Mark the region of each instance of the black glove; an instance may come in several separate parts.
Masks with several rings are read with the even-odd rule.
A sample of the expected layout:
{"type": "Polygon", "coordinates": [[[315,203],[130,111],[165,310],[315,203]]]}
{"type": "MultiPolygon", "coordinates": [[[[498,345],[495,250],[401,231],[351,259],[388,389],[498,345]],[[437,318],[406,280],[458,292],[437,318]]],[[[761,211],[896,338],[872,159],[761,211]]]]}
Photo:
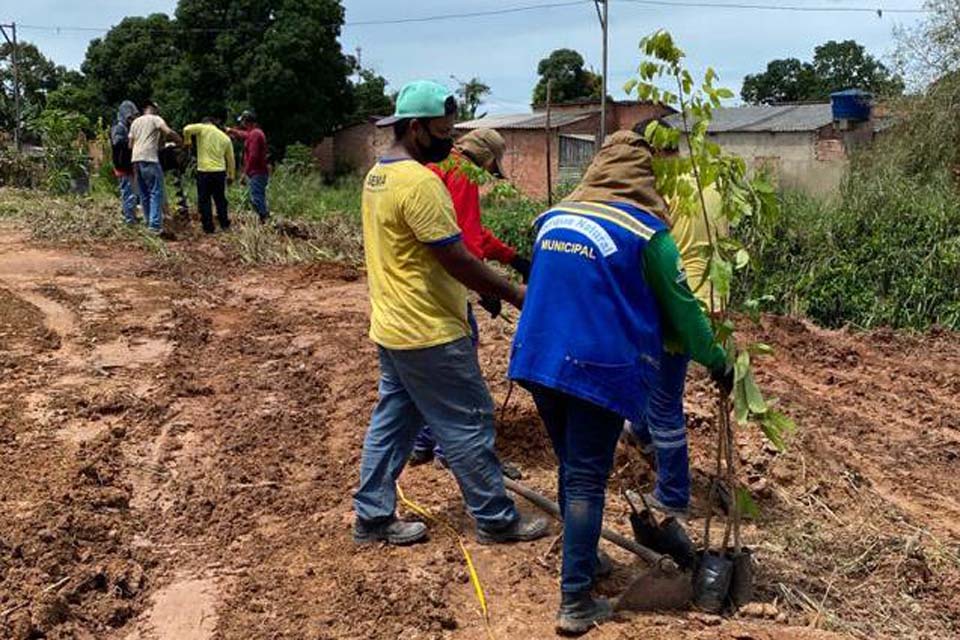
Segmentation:
{"type": "Polygon", "coordinates": [[[528,259],[517,255],[510,261],[510,266],[520,274],[523,282],[525,284],[529,283],[530,272],[532,265],[531,261],[528,259]]]}
{"type": "Polygon", "coordinates": [[[496,318],[502,311],[502,301],[498,298],[490,296],[480,296],[479,305],[488,312],[490,313],[492,318],[496,318]]]}
{"type": "Polygon", "coordinates": [[[735,382],[735,374],[734,367],[725,362],[711,371],[711,377],[713,381],[725,396],[729,396],[733,390],[735,382]]]}

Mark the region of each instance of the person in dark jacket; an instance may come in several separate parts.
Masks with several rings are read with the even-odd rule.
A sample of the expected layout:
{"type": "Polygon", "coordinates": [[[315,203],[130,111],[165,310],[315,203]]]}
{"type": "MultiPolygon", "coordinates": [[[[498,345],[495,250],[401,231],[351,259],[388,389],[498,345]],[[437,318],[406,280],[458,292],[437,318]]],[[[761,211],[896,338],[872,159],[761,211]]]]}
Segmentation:
{"type": "Polygon", "coordinates": [[[114,172],[119,184],[121,203],[124,220],[127,224],[137,224],[136,210],[139,200],[133,176],[132,151],[128,143],[129,129],[131,123],[139,114],[139,108],[131,101],[127,100],[122,102],[118,110],[117,117],[110,134],[114,172]]]}
{"type": "Polygon", "coordinates": [[[661,359],[666,351],[684,352],[708,368],[720,387],[728,394],[733,385],[733,373],[724,349],[715,342],[712,329],[688,285],[677,247],[669,232],[667,207],[655,189],[651,154],[645,140],[634,132],[620,131],[609,136],[591,164],[578,188],[564,201],[539,216],[533,224],[536,234],[530,279],[511,354],[509,377],[531,391],[558,458],[558,498],[564,522],[559,631],[578,634],[613,616],[609,602],[591,595],[598,564],[598,551],[607,482],[624,419],[639,421],[659,375],[661,359]]]}

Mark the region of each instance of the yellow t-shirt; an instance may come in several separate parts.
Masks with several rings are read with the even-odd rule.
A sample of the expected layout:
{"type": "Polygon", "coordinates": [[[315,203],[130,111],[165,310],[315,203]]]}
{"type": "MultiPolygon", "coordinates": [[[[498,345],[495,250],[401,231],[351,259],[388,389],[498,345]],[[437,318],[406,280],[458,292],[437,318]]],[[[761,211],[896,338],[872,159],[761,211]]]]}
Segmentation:
{"type": "MultiPolygon", "coordinates": [[[[707,279],[710,239],[699,200],[690,212],[680,212],[678,198],[673,198],[670,203],[670,212],[673,225],[671,233],[678,247],[690,287],[698,298],[710,309],[711,287],[707,279]]],[[[714,186],[710,185],[704,190],[704,200],[712,231],[716,236],[723,238],[729,236],[729,223],[722,214],[722,202],[721,195],[714,186]]],[[[719,311],[725,308],[727,302],[714,292],[714,310],[719,311]]],[[[692,182],[693,177],[686,178],[692,182]]]]}
{"type": "Polygon", "coordinates": [[[370,336],[373,341],[386,348],[402,350],[424,348],[445,344],[472,334],[467,318],[467,289],[442,268],[427,245],[442,245],[457,241],[461,234],[451,199],[441,180],[432,172],[414,160],[380,160],[366,176],[362,198],[362,215],[365,257],[372,308],[370,336]]]}
{"type": "Polygon", "coordinates": [[[202,172],[221,172],[226,171],[228,176],[231,180],[235,178],[236,165],[232,141],[229,136],[214,125],[207,123],[188,124],[184,129],[183,139],[186,146],[190,146],[195,136],[197,140],[197,171],[202,172]]]}

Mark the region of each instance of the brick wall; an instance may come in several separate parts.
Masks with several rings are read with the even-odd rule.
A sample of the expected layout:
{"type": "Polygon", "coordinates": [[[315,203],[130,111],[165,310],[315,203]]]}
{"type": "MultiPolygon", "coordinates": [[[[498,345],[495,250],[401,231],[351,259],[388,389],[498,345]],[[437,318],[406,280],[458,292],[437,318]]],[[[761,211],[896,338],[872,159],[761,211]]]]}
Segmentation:
{"type": "Polygon", "coordinates": [[[343,129],[334,135],[334,151],[336,163],[362,174],[367,172],[393,143],[393,131],[391,127],[379,128],[368,122],[343,129]]]}
{"type": "MultiPolygon", "coordinates": [[[[506,151],[503,165],[503,169],[508,179],[523,193],[531,197],[546,198],[546,167],[545,163],[546,149],[545,133],[541,130],[525,130],[503,129],[499,130],[506,143],[506,151]]],[[[553,137],[551,150],[554,167],[558,167],[558,158],[559,150],[556,136],[553,137]]]]}
{"type": "Polygon", "coordinates": [[[312,155],[320,170],[324,173],[333,173],[335,164],[334,159],[334,141],[332,137],[327,137],[313,147],[312,151],[312,155]]]}
{"type": "Polygon", "coordinates": [[[321,170],[325,173],[333,173],[339,170],[348,169],[354,173],[365,174],[393,143],[393,131],[391,127],[379,128],[369,123],[363,123],[344,128],[314,146],[313,153],[321,170]]]}
{"type": "MultiPolygon", "coordinates": [[[[503,136],[506,143],[506,151],[503,169],[510,181],[525,195],[536,198],[545,198],[547,193],[546,148],[545,131],[541,129],[500,129],[499,133],[503,136]]],[[[596,134],[599,126],[599,114],[594,114],[592,117],[565,127],[551,136],[551,159],[553,188],[559,185],[559,133],[569,133],[596,134]]]]}

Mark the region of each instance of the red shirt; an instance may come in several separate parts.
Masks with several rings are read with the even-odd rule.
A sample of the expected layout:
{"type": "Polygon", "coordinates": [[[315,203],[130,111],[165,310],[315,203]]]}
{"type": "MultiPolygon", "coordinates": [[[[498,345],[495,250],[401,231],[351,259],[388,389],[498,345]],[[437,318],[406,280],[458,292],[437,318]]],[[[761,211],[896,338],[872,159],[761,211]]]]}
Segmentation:
{"type": "MultiPolygon", "coordinates": [[[[446,171],[433,164],[427,166],[441,178],[450,193],[456,213],[458,225],[462,231],[464,245],[476,257],[483,260],[494,260],[508,265],[516,255],[516,250],[500,240],[487,228],[483,226],[481,218],[479,186],[470,181],[456,166],[446,171]]],[[[455,150],[450,156],[459,161],[470,162],[455,150]]]]}
{"type": "Polygon", "coordinates": [[[259,126],[249,130],[239,129],[230,129],[232,134],[244,141],[244,165],[243,170],[246,176],[266,175],[269,173],[267,161],[267,145],[265,135],[259,126]]]}

